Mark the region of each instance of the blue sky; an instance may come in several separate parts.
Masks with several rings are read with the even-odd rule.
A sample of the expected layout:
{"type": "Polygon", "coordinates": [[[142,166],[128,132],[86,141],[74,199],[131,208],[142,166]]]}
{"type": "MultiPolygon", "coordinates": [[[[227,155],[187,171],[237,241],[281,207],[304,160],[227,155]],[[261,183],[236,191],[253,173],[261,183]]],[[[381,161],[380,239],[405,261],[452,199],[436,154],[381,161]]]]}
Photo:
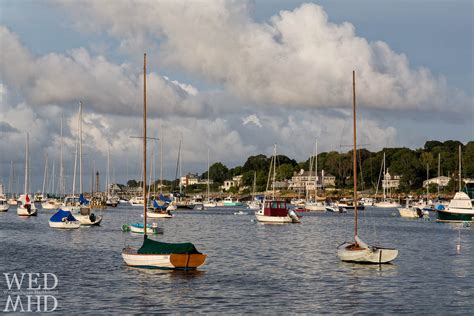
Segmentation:
{"type": "MultiPolygon", "coordinates": [[[[74,143],[78,100],[85,100],[85,122],[90,125],[86,137],[89,160],[94,159],[98,168],[104,169],[106,147],[111,149],[117,180],[122,181],[126,176],[123,170],[134,170],[138,178],[138,145],[130,144],[126,135],[139,133],[141,57],[145,49],[149,55],[150,92],[150,116],[151,126],[164,126],[166,178],[173,176],[178,135],[184,135],[183,171],[202,172],[207,162],[207,146],[211,146],[211,160],[221,161],[230,166],[241,164],[248,155],[261,153],[270,154],[273,142],[279,144],[281,152],[298,160],[307,159],[315,138],[319,139],[321,150],[346,150],[340,147],[349,119],[346,104],[350,106],[350,85],[343,78],[346,71],[350,80],[350,59],[355,58],[354,68],[360,73],[360,118],[363,128],[361,137],[372,151],[391,146],[421,147],[427,139],[457,139],[465,142],[474,139],[473,123],[473,1],[314,1],[314,5],[302,5],[305,1],[255,1],[251,2],[127,1],[106,2],[22,1],[2,0],[0,4],[0,21],[3,26],[1,79],[2,89],[2,146],[14,146],[16,151],[0,155],[2,183],[7,183],[12,159],[22,163],[24,147],[24,128],[18,126],[17,116],[30,120],[30,132],[36,134],[32,145],[37,156],[57,156],[59,120],[51,121],[52,116],[64,116],[68,126],[66,143],[70,152],[74,143]],[[21,66],[16,74],[12,65],[16,60],[21,66]],[[11,56],[26,56],[23,60],[11,56]]],[[[44,158],[33,162],[34,188],[41,182],[44,158]]]]}

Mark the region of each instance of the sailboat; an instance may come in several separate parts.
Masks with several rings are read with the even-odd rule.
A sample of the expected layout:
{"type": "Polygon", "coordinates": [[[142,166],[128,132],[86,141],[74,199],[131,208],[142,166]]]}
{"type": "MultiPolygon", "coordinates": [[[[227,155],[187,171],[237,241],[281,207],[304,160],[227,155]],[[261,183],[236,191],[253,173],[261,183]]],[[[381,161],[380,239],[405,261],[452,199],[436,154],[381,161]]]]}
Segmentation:
{"type": "Polygon", "coordinates": [[[209,149],[208,147],[207,166],[207,196],[206,201],[203,202],[203,207],[206,208],[213,208],[217,206],[217,202],[214,201],[210,199],[210,164],[209,153],[209,149]]]}
{"type": "Polygon", "coordinates": [[[8,190],[9,195],[10,193],[10,198],[7,199],[7,203],[11,206],[16,206],[17,204],[17,197],[16,193],[18,192],[18,187],[16,187],[16,189],[15,193],[13,193],[14,191],[15,183],[18,185],[15,173],[14,161],[11,161],[11,167],[9,179],[8,190]]]}
{"type": "Polygon", "coordinates": [[[393,260],[398,256],[398,250],[389,248],[384,248],[376,246],[370,246],[362,241],[358,236],[358,212],[357,205],[358,201],[357,190],[357,147],[356,143],[357,139],[356,134],[356,104],[355,81],[355,71],[353,71],[353,140],[354,144],[353,153],[353,168],[354,190],[354,201],[355,205],[354,212],[354,241],[350,242],[345,242],[340,245],[337,250],[337,254],[340,259],[345,262],[368,263],[380,264],[383,263],[388,263],[393,260]]]}
{"type": "MultiPolygon", "coordinates": [[[[315,146],[314,160],[315,168],[314,189],[314,200],[312,200],[308,198],[306,201],[304,208],[308,211],[324,211],[327,209],[326,208],[323,202],[317,200],[317,182],[318,177],[317,168],[317,157],[318,153],[317,148],[317,141],[316,139],[315,146]]],[[[311,178],[312,165],[312,161],[310,158],[310,171],[309,178],[311,178]]]]}
{"type": "Polygon", "coordinates": [[[100,215],[96,215],[92,213],[92,209],[89,201],[85,198],[83,194],[82,169],[82,107],[82,101],[80,102],[79,117],[79,187],[80,193],[78,201],[79,201],[79,210],[73,209],[72,212],[73,216],[84,226],[96,226],[100,225],[103,217],[100,215]]]}
{"type": "Polygon", "coordinates": [[[386,190],[388,181],[386,178],[388,174],[388,173],[386,169],[385,155],[385,151],[383,154],[383,163],[382,167],[383,173],[383,186],[382,184],[383,192],[383,200],[379,202],[374,203],[374,206],[378,208],[399,208],[402,206],[397,202],[386,198],[386,190]]]}
{"type": "MultiPolygon", "coordinates": [[[[60,203],[54,198],[47,197],[48,195],[45,190],[47,182],[48,161],[48,155],[46,154],[45,160],[44,175],[43,179],[42,196],[46,198],[41,202],[41,205],[42,209],[47,210],[56,210],[60,207],[60,203]]],[[[53,171],[52,175],[54,176],[54,168],[53,171]]]]}
{"type": "MultiPolygon", "coordinates": [[[[155,148],[153,145],[152,160],[152,167],[150,171],[150,175],[148,201],[147,216],[150,218],[170,218],[174,217],[170,210],[168,210],[169,203],[165,200],[161,193],[157,201],[156,197],[151,198],[151,187],[153,170],[156,168],[154,167],[155,161],[154,156],[155,152],[155,148]]],[[[156,187],[155,190],[156,193],[156,187]]]]}
{"type": "Polygon", "coordinates": [[[446,208],[437,208],[437,222],[474,222],[474,200],[470,198],[468,194],[462,191],[461,154],[461,146],[459,146],[459,190],[455,195],[446,208]]]}
{"type": "Polygon", "coordinates": [[[127,265],[135,267],[146,268],[171,269],[192,270],[204,264],[207,255],[200,253],[192,243],[166,243],[152,240],[148,238],[147,221],[147,209],[146,205],[147,193],[146,177],[147,155],[146,156],[147,149],[146,145],[147,141],[146,123],[146,54],[144,54],[144,91],[143,132],[143,194],[144,202],[143,215],[144,221],[143,225],[144,229],[144,241],[140,248],[127,247],[122,249],[122,257],[127,265]]]}
{"type": "Polygon", "coordinates": [[[29,189],[29,133],[26,133],[26,139],[25,162],[25,177],[24,190],[24,194],[20,195],[18,200],[17,213],[20,216],[37,216],[37,210],[33,202],[28,193],[29,189]]]}
{"type": "Polygon", "coordinates": [[[267,186],[264,199],[261,208],[257,211],[255,213],[257,221],[267,223],[299,223],[300,219],[293,210],[288,210],[287,204],[285,200],[277,199],[275,196],[275,188],[276,166],[276,145],[275,143],[272,158],[270,164],[267,186]],[[272,192],[271,198],[266,196],[269,188],[270,182],[271,180],[272,192]]]}
{"type": "Polygon", "coordinates": [[[247,208],[251,210],[256,210],[260,209],[261,206],[259,201],[256,198],[256,172],[254,171],[253,187],[252,192],[252,200],[247,204],[247,208]]]}
{"type": "Polygon", "coordinates": [[[107,166],[106,185],[106,196],[107,194],[106,206],[115,207],[119,204],[119,200],[118,197],[114,196],[111,195],[110,190],[110,149],[108,149],[107,156],[107,166]]]}
{"type": "Polygon", "coordinates": [[[9,205],[7,202],[6,196],[3,189],[4,188],[2,183],[0,183],[0,212],[4,212],[8,211],[9,207],[9,205]]]}

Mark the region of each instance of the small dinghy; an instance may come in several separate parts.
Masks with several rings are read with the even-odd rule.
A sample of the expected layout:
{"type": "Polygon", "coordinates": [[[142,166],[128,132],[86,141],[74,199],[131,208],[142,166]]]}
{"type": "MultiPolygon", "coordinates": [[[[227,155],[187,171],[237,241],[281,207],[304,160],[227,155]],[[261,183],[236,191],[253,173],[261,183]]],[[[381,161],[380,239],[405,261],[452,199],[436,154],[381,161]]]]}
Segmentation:
{"type": "Polygon", "coordinates": [[[143,268],[167,269],[180,270],[194,270],[199,266],[203,265],[207,256],[199,252],[192,243],[167,243],[151,240],[145,234],[143,245],[138,249],[130,247],[124,248],[122,252],[122,256],[125,262],[129,266],[143,268]]]}
{"type": "MultiPolygon", "coordinates": [[[[141,223],[133,223],[131,224],[124,224],[122,227],[122,231],[125,232],[130,232],[138,234],[144,234],[145,232],[144,225],[141,223]]],[[[147,224],[146,234],[163,234],[164,230],[163,228],[158,227],[157,223],[153,223],[151,224],[147,224]]]]}
{"type": "Polygon", "coordinates": [[[248,215],[248,212],[240,211],[236,212],[234,212],[234,215],[248,215]]]}

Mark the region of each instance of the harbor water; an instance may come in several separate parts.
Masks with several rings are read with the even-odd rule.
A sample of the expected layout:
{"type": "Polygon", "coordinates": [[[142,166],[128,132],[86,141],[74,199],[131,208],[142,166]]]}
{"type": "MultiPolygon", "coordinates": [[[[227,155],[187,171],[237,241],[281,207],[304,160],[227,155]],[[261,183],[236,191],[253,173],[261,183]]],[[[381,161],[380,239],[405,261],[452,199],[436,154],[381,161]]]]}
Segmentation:
{"type": "Polygon", "coordinates": [[[53,292],[58,304],[54,312],[71,314],[126,313],[214,313],[291,314],[296,313],[319,314],[325,313],[336,314],[399,314],[403,313],[426,314],[472,314],[474,307],[474,226],[435,223],[435,213],[430,214],[431,220],[412,220],[400,218],[396,209],[369,209],[360,212],[359,236],[370,244],[398,248],[399,256],[391,265],[361,265],[341,262],[336,255],[336,248],[341,242],[353,239],[353,213],[303,213],[302,224],[264,225],[256,222],[252,211],[247,215],[234,215],[238,208],[224,208],[201,211],[176,211],[174,219],[158,220],[159,226],[164,228],[164,234],[151,237],[166,242],[192,242],[198,250],[208,255],[205,265],[198,270],[189,272],[137,269],[126,266],[121,257],[121,249],[126,245],[141,245],[143,236],[121,232],[122,223],[142,222],[142,208],[120,207],[97,212],[105,217],[100,227],[83,227],[73,230],[57,230],[48,227],[48,220],[54,212],[39,209],[38,217],[19,218],[14,207],[5,213],[0,213],[0,284],[2,292],[0,302],[3,311],[7,299],[4,273],[53,273],[59,281],[53,292]]]}

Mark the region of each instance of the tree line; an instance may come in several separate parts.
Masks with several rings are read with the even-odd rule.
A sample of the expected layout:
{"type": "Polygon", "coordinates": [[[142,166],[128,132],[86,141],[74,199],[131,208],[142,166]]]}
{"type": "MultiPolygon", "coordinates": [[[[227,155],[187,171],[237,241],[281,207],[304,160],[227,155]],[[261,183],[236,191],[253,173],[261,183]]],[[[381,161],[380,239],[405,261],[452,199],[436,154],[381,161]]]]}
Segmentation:
{"type": "MultiPolygon", "coordinates": [[[[359,149],[357,153],[358,183],[361,190],[376,189],[381,173],[381,163],[385,152],[386,166],[390,174],[400,176],[400,184],[399,191],[407,193],[411,191],[421,189],[424,179],[438,177],[438,157],[440,168],[440,176],[445,176],[453,178],[446,189],[449,193],[455,190],[459,167],[458,156],[458,149],[461,145],[462,159],[462,178],[474,178],[474,140],[464,145],[460,141],[450,140],[443,142],[432,140],[426,142],[423,148],[411,149],[405,147],[397,148],[384,148],[377,152],[372,152],[366,149],[359,149]]],[[[260,154],[248,157],[243,165],[229,168],[220,162],[213,163],[209,169],[209,177],[214,182],[211,189],[215,191],[225,181],[239,175],[243,176],[242,183],[251,190],[255,174],[256,182],[256,190],[261,192],[266,189],[271,157],[260,154]]],[[[342,189],[351,188],[353,184],[353,174],[352,149],[345,153],[335,151],[319,153],[317,157],[318,171],[324,170],[325,174],[330,174],[336,177],[336,188],[342,189]]],[[[302,169],[308,171],[311,157],[304,161],[299,162],[284,155],[278,155],[276,177],[277,181],[289,180],[294,174],[302,169]]],[[[187,189],[194,192],[205,191],[205,185],[194,185],[187,189]]],[[[178,188],[178,180],[170,181],[165,181],[166,186],[178,188]]],[[[127,185],[133,186],[140,183],[131,179],[127,185]]],[[[207,179],[207,171],[200,175],[200,179],[207,179]]]]}

